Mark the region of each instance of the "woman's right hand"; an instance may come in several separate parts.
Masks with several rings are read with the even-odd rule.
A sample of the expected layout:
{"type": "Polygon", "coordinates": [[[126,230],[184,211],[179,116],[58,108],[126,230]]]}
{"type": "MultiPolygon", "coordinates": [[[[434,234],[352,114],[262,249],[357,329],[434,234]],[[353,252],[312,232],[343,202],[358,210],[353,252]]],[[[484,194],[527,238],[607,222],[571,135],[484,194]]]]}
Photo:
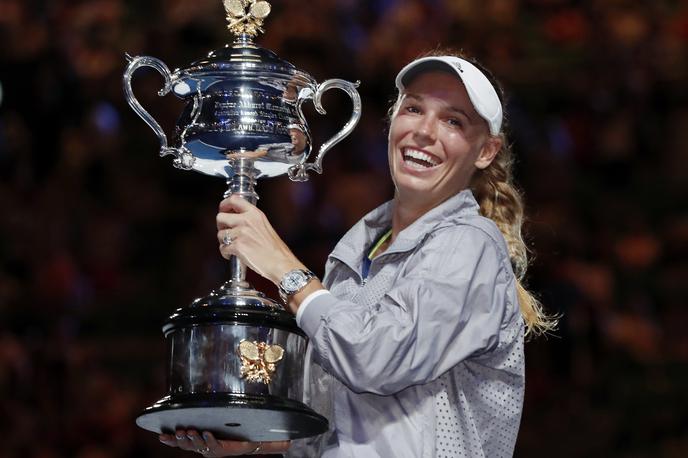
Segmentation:
{"type": "Polygon", "coordinates": [[[290,441],[262,442],[234,441],[235,440],[219,440],[214,437],[212,433],[206,431],[201,434],[195,430],[186,430],[178,429],[174,435],[168,434],[159,434],[159,441],[170,447],[178,447],[183,450],[192,451],[200,454],[206,457],[220,457],[250,455],[260,455],[286,452],[290,445],[290,441]]]}

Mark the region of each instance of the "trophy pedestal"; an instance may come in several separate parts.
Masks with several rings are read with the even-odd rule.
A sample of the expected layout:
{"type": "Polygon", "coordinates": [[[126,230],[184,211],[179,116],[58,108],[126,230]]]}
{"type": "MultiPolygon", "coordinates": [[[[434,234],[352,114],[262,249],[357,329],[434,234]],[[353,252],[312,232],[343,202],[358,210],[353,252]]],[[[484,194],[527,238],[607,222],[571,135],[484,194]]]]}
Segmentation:
{"type": "Polygon", "coordinates": [[[328,420],[304,404],[304,358],[307,342],[306,334],[296,325],[295,319],[277,303],[249,286],[243,279],[243,268],[235,257],[231,263],[234,278],[217,290],[172,314],[162,328],[168,344],[168,395],[143,411],[136,421],[141,428],[158,433],[173,433],[178,428],[212,432],[217,438],[247,441],[281,441],[317,435],[328,430],[328,420]]]}
{"type": "Polygon", "coordinates": [[[257,396],[234,393],[217,393],[215,394],[185,395],[174,397],[167,396],[145,410],[136,420],[137,425],[144,429],[158,433],[174,434],[174,430],[192,428],[201,431],[210,431],[219,439],[228,439],[258,442],[289,440],[321,434],[327,430],[327,420],[299,402],[268,395],[257,396]]]}

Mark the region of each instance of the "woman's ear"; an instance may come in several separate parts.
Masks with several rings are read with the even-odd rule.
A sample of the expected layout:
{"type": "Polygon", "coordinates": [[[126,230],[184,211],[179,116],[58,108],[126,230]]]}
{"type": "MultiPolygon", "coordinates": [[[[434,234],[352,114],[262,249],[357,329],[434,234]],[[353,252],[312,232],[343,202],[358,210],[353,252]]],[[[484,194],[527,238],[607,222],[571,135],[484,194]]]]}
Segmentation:
{"type": "Polygon", "coordinates": [[[488,167],[494,159],[502,147],[503,141],[501,137],[489,136],[483,145],[477,158],[474,164],[478,169],[484,169],[488,167]]]}

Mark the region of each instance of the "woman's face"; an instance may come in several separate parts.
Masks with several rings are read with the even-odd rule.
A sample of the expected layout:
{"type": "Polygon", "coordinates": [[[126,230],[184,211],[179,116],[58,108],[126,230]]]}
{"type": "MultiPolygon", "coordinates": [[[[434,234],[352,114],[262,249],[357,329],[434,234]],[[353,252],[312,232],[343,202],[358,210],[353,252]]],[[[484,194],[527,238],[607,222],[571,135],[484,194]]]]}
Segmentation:
{"type": "Polygon", "coordinates": [[[427,210],[439,204],[467,187],[476,168],[487,167],[501,147],[501,139],[489,136],[487,124],[475,111],[464,87],[456,75],[440,71],[429,71],[418,76],[409,83],[399,101],[390,126],[388,151],[391,173],[396,189],[396,198],[420,208],[427,210]]]}

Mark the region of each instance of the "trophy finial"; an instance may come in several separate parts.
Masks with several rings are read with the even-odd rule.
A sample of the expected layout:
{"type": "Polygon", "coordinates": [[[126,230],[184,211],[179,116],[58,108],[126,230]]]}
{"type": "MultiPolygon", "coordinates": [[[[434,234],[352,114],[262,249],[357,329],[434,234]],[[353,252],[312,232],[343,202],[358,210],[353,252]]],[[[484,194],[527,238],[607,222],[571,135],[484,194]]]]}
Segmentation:
{"type": "Polygon", "coordinates": [[[263,32],[262,26],[264,20],[269,14],[272,9],[269,2],[262,0],[223,0],[223,4],[227,13],[228,28],[232,34],[237,36],[246,35],[252,38],[263,32]]]}

